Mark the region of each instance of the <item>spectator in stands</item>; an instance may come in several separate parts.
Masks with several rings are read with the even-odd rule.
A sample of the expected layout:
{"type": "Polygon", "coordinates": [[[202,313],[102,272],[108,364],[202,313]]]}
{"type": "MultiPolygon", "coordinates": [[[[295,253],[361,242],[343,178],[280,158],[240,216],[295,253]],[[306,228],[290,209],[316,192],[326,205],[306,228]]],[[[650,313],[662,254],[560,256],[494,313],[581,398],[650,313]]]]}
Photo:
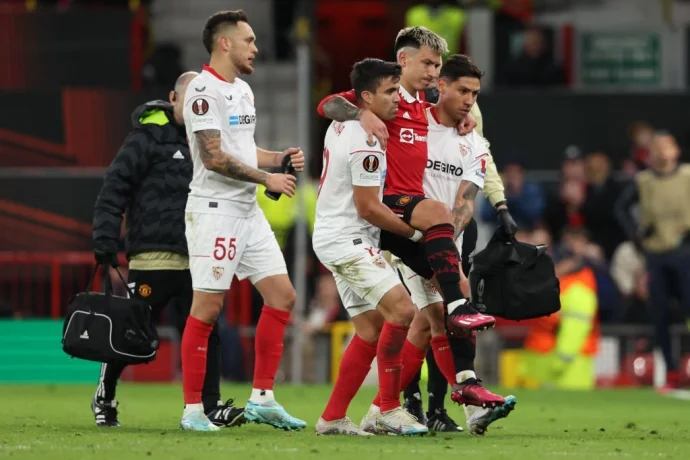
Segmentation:
{"type": "Polygon", "coordinates": [[[617,205],[617,214],[629,236],[644,253],[648,272],[649,291],[656,328],[657,343],[663,353],[667,368],[666,389],[678,388],[679,383],[678,362],[671,349],[670,326],[672,321],[671,308],[671,297],[678,298],[682,313],[686,319],[690,319],[690,236],[690,201],[687,194],[690,189],[690,165],[679,163],[680,149],[674,137],[669,132],[656,132],[652,139],[649,158],[650,168],[637,174],[633,183],[622,193],[617,205]],[[638,204],[639,218],[636,223],[630,212],[633,204],[638,204]]]}
{"type": "MultiPolygon", "coordinates": [[[[507,203],[513,217],[519,228],[526,230],[532,230],[541,219],[545,206],[544,194],[540,184],[525,179],[524,173],[525,165],[523,161],[517,157],[508,161],[501,172],[507,203]]],[[[496,210],[486,201],[482,207],[481,217],[484,222],[496,222],[496,210]]]]}
{"type": "Polygon", "coordinates": [[[561,179],[558,189],[548,195],[546,208],[543,221],[556,242],[560,242],[562,232],[567,226],[576,227],[583,225],[584,219],[581,210],[586,194],[586,178],[584,158],[579,147],[572,145],[566,148],[564,152],[564,158],[561,168],[561,179]]]}
{"type": "Polygon", "coordinates": [[[584,157],[583,153],[579,146],[575,145],[570,145],[565,148],[563,155],[563,162],[561,166],[561,177],[562,181],[571,179],[577,181],[582,182],[586,181],[586,171],[584,157]]]}
{"type": "Polygon", "coordinates": [[[647,276],[644,257],[636,248],[632,241],[626,241],[619,245],[612,258],[610,265],[610,273],[621,295],[624,306],[624,310],[618,319],[626,323],[647,323],[646,304],[649,299],[647,276]]]}
{"type": "Polygon", "coordinates": [[[647,168],[649,164],[649,151],[654,132],[653,128],[649,123],[642,121],[632,123],[628,130],[629,137],[632,145],[629,156],[624,160],[623,169],[630,177],[634,176],[637,172],[647,168]]]}
{"type": "Polygon", "coordinates": [[[561,182],[557,193],[550,195],[544,217],[543,221],[557,243],[561,241],[561,237],[563,232],[566,227],[578,228],[584,224],[584,218],[581,211],[585,198],[585,184],[574,179],[566,179],[561,182]]]}
{"type": "Polygon", "coordinates": [[[611,260],[614,252],[620,243],[626,240],[626,235],[615,216],[614,210],[616,201],[619,197],[621,185],[612,177],[611,161],[605,153],[598,151],[588,153],[585,159],[585,169],[587,178],[586,195],[582,208],[582,213],[584,220],[584,225],[595,242],[603,249],[607,260],[611,260]]]}
{"type": "Polygon", "coordinates": [[[606,267],[606,262],[603,251],[599,246],[591,242],[587,231],[582,227],[569,227],[564,228],[560,245],[556,248],[554,256],[557,275],[576,271],[583,266],[600,267],[606,267]]]}
{"type": "Polygon", "coordinates": [[[459,2],[439,0],[426,0],[421,3],[409,9],[406,13],[406,27],[422,26],[427,28],[444,38],[448,44],[448,55],[456,54],[460,52],[460,42],[466,20],[466,16],[464,10],[460,7],[459,2]]]}
{"type": "Polygon", "coordinates": [[[506,81],[510,86],[533,87],[541,87],[558,86],[563,85],[565,80],[562,68],[554,62],[549,49],[547,48],[543,30],[538,26],[530,26],[524,32],[522,51],[513,61],[510,65],[506,81]]]}

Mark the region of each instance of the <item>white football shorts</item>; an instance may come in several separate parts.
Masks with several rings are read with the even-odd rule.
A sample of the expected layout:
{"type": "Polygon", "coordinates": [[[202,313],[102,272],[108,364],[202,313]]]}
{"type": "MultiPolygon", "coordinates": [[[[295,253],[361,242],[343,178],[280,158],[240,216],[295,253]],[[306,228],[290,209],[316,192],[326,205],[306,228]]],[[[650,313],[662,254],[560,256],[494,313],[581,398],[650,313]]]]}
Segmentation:
{"type": "Polygon", "coordinates": [[[186,235],[189,253],[190,269],[194,290],[223,291],[229,289],[234,275],[241,279],[248,279],[254,284],[266,277],[281,274],[288,274],[284,258],[273,232],[262,211],[258,210],[254,215],[247,217],[239,217],[205,213],[189,212],[185,213],[186,235]]]}
{"type": "Polygon", "coordinates": [[[443,302],[443,297],[431,282],[418,275],[403,263],[402,260],[392,255],[391,263],[396,272],[409,292],[413,302],[418,309],[421,310],[434,303],[443,302]]]}
{"type": "Polygon", "coordinates": [[[387,292],[401,283],[395,271],[385,259],[380,250],[365,241],[361,244],[354,247],[350,245],[343,247],[343,257],[331,262],[322,262],[333,274],[341,300],[351,318],[365,312],[375,310],[380,301],[387,292]]]}

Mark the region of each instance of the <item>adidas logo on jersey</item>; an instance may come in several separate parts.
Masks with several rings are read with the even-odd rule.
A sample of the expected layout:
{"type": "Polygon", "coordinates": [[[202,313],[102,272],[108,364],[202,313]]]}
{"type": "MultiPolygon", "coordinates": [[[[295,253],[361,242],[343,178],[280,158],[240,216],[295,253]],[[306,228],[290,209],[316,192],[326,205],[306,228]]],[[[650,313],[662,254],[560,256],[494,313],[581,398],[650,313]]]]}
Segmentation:
{"type": "Polygon", "coordinates": [[[81,339],[86,339],[88,340],[90,338],[87,330],[85,330],[80,336],[81,339]]]}
{"type": "Polygon", "coordinates": [[[184,157],[180,150],[179,150],[171,157],[174,159],[184,159],[184,157]]]}
{"type": "Polygon", "coordinates": [[[402,118],[408,119],[412,119],[411,118],[408,112],[407,111],[403,114],[402,118]]]}

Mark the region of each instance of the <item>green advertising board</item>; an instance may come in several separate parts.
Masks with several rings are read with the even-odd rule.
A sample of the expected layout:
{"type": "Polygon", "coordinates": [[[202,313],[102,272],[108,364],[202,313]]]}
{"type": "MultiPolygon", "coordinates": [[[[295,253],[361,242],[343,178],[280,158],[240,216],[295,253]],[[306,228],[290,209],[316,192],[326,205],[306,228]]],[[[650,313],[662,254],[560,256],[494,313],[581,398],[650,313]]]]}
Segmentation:
{"type": "Polygon", "coordinates": [[[99,363],[77,359],[73,359],[63,352],[61,340],[63,322],[58,320],[0,320],[0,383],[92,383],[98,380],[100,367],[99,363]]]}
{"type": "Polygon", "coordinates": [[[584,87],[625,87],[648,88],[661,87],[663,66],[662,57],[662,38],[660,33],[656,32],[634,31],[617,32],[595,31],[587,31],[579,33],[579,51],[578,68],[580,85],[584,87]]]}

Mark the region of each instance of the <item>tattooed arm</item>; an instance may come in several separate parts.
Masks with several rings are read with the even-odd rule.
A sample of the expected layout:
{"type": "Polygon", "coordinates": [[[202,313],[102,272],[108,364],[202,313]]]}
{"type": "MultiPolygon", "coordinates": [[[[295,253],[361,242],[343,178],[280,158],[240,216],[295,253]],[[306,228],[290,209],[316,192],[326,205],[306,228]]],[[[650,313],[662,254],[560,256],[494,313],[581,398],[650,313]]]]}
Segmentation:
{"type": "Polygon", "coordinates": [[[462,233],[469,223],[474,213],[474,202],[479,189],[479,187],[473,182],[462,180],[457,192],[454,206],[452,210],[453,218],[453,224],[455,228],[455,232],[454,237],[456,238],[462,233]]]}
{"type": "Polygon", "coordinates": [[[321,108],[326,118],[337,121],[359,120],[364,110],[350,102],[342,96],[336,95],[324,102],[321,108]]]}
{"type": "Polygon", "coordinates": [[[237,159],[221,150],[221,134],[219,130],[209,129],[199,131],[195,133],[195,140],[199,149],[201,159],[206,169],[210,170],[227,177],[242,181],[266,185],[268,179],[271,174],[249,166],[237,159]]]}
{"type": "Polygon", "coordinates": [[[368,137],[369,144],[373,146],[374,136],[378,139],[384,149],[387,147],[388,133],[385,123],[380,119],[370,110],[361,108],[353,103],[356,99],[355,93],[352,89],[351,91],[337,95],[333,95],[326,98],[320,103],[317,110],[319,114],[329,119],[337,121],[359,120],[368,137]]]}

